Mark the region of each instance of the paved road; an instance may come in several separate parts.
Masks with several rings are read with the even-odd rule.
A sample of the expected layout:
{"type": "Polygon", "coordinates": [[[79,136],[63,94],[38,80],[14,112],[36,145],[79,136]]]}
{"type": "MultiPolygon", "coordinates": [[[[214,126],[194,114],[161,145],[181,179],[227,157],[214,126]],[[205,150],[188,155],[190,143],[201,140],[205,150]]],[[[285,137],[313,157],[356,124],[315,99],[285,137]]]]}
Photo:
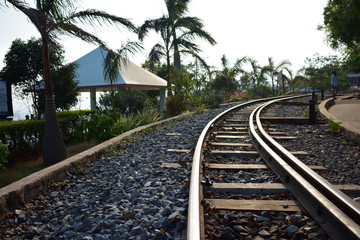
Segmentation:
{"type": "Polygon", "coordinates": [[[360,98],[356,97],[352,98],[346,98],[344,99],[340,98],[336,100],[335,101],[335,105],[331,106],[328,110],[331,114],[335,116],[338,120],[342,121],[344,126],[349,128],[349,130],[356,132],[360,135],[360,98]]]}

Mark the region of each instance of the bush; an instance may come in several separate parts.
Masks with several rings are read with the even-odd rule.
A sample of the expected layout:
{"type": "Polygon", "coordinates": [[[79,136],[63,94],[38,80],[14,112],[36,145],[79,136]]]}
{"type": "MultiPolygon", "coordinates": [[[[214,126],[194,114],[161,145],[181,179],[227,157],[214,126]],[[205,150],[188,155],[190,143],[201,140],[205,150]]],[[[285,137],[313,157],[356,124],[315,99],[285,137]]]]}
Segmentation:
{"type": "Polygon", "coordinates": [[[144,125],[152,123],[160,120],[161,118],[160,114],[152,109],[143,109],[142,111],[138,111],[137,115],[137,119],[139,120],[141,125],[144,125]]]}
{"type": "Polygon", "coordinates": [[[181,97],[178,95],[174,95],[172,96],[168,96],[166,100],[166,108],[167,116],[170,117],[178,115],[182,112],[186,110],[186,106],[183,101],[181,97]]]}
{"type": "Polygon", "coordinates": [[[114,92],[108,92],[101,96],[99,101],[100,105],[99,108],[102,112],[106,112],[117,111],[123,113],[136,113],[136,112],[146,108],[152,108],[153,104],[150,98],[147,94],[142,91],[126,89],[119,89],[114,92]]]}
{"type": "Polygon", "coordinates": [[[10,152],[10,157],[9,155],[10,162],[20,160],[28,160],[37,155],[41,154],[41,150],[42,140],[44,129],[45,120],[23,120],[25,121],[5,122],[0,123],[0,139],[3,143],[7,145],[10,152]]]}
{"type": "Polygon", "coordinates": [[[204,104],[210,106],[220,104],[224,102],[226,94],[225,95],[225,91],[218,91],[211,89],[205,89],[201,91],[200,95],[204,104]]]}
{"type": "Polygon", "coordinates": [[[135,114],[131,113],[132,114],[126,114],[120,115],[116,123],[116,128],[118,133],[117,135],[135,128],[141,125],[141,121],[135,114]]]}
{"type": "Polygon", "coordinates": [[[98,112],[96,112],[88,116],[83,116],[80,121],[76,129],[76,140],[81,142],[85,140],[89,141],[94,138],[97,143],[102,142],[114,136],[113,130],[115,126],[115,120],[108,115],[104,115],[98,112]]]}
{"type": "Polygon", "coordinates": [[[249,100],[249,97],[244,93],[239,92],[235,91],[231,94],[228,94],[227,97],[229,98],[225,99],[225,102],[236,102],[245,101],[249,100]]]}
{"type": "Polygon", "coordinates": [[[6,168],[5,167],[5,165],[8,161],[7,157],[11,154],[10,153],[7,146],[5,144],[4,145],[0,139],[0,169],[6,168]]]}
{"type": "MultiPolygon", "coordinates": [[[[23,121],[4,122],[0,122],[0,140],[8,147],[10,154],[8,157],[10,164],[16,161],[30,160],[37,156],[40,156],[42,152],[42,140],[44,132],[44,128],[45,120],[21,120],[23,121]]],[[[57,113],[59,119],[59,123],[64,139],[64,143],[70,143],[74,141],[76,134],[76,127],[82,115],[88,114],[92,111],[66,111],[57,113]]]]}
{"type": "Polygon", "coordinates": [[[60,128],[62,132],[63,139],[65,143],[72,143],[76,141],[77,135],[78,134],[77,130],[82,118],[82,116],[87,116],[94,112],[93,110],[79,110],[77,111],[67,111],[59,112],[57,113],[59,121],[60,128]]]}

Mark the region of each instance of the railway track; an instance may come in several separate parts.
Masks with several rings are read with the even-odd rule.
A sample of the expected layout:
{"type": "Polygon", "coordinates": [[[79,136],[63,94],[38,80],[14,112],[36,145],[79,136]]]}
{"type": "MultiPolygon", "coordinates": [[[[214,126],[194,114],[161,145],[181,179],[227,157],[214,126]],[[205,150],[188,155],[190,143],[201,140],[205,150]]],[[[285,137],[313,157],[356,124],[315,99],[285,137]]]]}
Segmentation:
{"type": "MultiPolygon", "coordinates": [[[[191,176],[188,217],[188,226],[187,239],[215,239],[219,237],[208,227],[211,217],[215,218],[215,222],[225,222],[214,215],[215,211],[230,210],[243,214],[250,211],[277,212],[307,212],[322,228],[331,239],[360,239],[360,206],[336,187],[332,185],[314,171],[321,170],[321,166],[306,166],[296,156],[307,154],[303,151],[289,152],[277,142],[293,138],[289,136],[285,136],[268,123],[264,125],[261,115],[274,103],[292,99],[288,97],[269,101],[255,101],[238,105],[220,114],[207,124],[198,141],[194,152],[191,176]],[[272,176],[263,180],[254,175],[263,171],[268,171],[269,167],[273,172],[272,176]],[[268,195],[275,195],[278,200],[269,200],[268,195]]],[[[221,236],[225,239],[237,238],[242,239],[257,233],[251,233],[251,229],[244,229],[240,220],[235,231],[229,226],[228,236],[221,236]]],[[[226,214],[234,218],[237,214],[226,214]]]]}

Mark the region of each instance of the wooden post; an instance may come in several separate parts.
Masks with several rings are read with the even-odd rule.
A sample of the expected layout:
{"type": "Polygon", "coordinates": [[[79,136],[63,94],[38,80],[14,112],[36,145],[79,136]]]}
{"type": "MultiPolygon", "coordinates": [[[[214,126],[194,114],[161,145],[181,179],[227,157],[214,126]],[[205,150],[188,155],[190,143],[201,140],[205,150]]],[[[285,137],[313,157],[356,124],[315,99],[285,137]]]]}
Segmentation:
{"type": "Polygon", "coordinates": [[[310,100],[309,103],[309,122],[310,124],[314,124],[316,123],[317,115],[316,117],[315,104],[316,103],[315,100],[310,100]]]}

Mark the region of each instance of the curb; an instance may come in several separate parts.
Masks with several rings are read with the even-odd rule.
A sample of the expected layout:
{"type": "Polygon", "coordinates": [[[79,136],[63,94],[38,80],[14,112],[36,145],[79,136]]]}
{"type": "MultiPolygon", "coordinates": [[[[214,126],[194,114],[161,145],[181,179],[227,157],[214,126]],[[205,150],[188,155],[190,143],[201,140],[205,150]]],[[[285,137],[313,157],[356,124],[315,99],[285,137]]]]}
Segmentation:
{"type": "Polygon", "coordinates": [[[106,141],[87,150],[46,168],[32,174],[8,185],[0,189],[0,220],[3,220],[6,216],[6,214],[13,212],[16,208],[20,207],[25,203],[30,201],[30,200],[46,191],[50,186],[57,182],[64,180],[68,175],[69,171],[76,168],[76,163],[80,160],[84,160],[90,157],[95,157],[101,154],[104,149],[113,144],[133,134],[140,132],[149,127],[160,126],[172,121],[182,119],[193,115],[193,113],[186,113],[181,115],[170,118],[136,128],[122,134],[106,141]]]}
{"type": "MultiPolygon", "coordinates": [[[[359,134],[357,129],[356,129],[352,126],[348,124],[342,120],[339,119],[329,112],[328,109],[332,106],[336,104],[334,99],[332,98],[320,102],[322,103],[319,104],[319,110],[322,115],[329,120],[331,120],[335,122],[342,122],[341,126],[346,132],[349,135],[355,136],[360,139],[360,134],[359,134]]],[[[342,99],[346,99],[347,97],[348,96],[344,96],[339,98],[340,100],[342,99]]]]}

